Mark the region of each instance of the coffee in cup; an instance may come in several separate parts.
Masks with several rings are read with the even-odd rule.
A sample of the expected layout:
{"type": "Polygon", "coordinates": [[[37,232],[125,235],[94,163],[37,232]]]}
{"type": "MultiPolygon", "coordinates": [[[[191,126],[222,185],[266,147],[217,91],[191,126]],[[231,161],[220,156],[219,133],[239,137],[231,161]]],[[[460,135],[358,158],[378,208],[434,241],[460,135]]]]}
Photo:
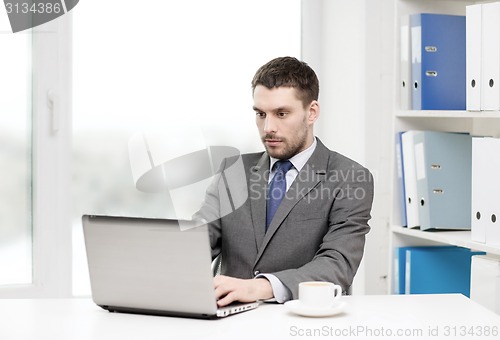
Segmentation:
{"type": "Polygon", "coordinates": [[[325,308],[330,307],[334,304],[335,300],[339,298],[342,294],[342,290],[341,286],[334,284],[330,282],[316,281],[309,281],[307,282],[301,282],[299,285],[299,300],[304,306],[316,308],[325,308]]]}

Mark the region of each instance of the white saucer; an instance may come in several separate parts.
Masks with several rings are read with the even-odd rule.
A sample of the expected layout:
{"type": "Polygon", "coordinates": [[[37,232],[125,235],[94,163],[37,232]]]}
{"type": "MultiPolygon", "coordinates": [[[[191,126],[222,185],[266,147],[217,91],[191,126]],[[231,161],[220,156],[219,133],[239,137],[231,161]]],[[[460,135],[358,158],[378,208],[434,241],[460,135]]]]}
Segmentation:
{"type": "Polygon", "coordinates": [[[321,317],[330,316],[338,314],[342,312],[347,302],[335,302],[331,307],[316,308],[303,305],[299,300],[292,300],[287,302],[283,305],[291,312],[302,316],[315,317],[321,317]]]}

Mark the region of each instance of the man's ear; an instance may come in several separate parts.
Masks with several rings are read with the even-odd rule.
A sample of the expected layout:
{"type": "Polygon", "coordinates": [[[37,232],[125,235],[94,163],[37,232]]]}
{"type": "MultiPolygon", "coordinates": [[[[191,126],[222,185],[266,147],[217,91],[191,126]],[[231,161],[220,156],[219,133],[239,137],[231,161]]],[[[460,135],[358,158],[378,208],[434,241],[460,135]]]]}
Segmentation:
{"type": "Polygon", "coordinates": [[[307,119],[309,124],[314,124],[317,119],[318,119],[320,112],[320,107],[318,101],[314,100],[309,104],[308,115],[307,119]]]}

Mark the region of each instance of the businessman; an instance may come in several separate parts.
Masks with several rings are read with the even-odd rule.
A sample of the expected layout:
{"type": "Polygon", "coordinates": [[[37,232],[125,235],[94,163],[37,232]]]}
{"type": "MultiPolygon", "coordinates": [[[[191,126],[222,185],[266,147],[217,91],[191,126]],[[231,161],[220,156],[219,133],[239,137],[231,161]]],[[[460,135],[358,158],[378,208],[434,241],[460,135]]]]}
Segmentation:
{"type": "Polygon", "coordinates": [[[245,190],[248,198],[230,214],[222,214],[221,201],[234,191],[234,181],[228,181],[227,177],[234,160],[227,160],[222,163],[219,174],[208,189],[203,206],[195,217],[209,221],[210,239],[213,257],[222,254],[221,274],[213,278],[219,306],[224,306],[234,301],[244,302],[273,299],[281,303],[298,297],[298,284],[303,281],[329,281],[341,285],[345,291],[350,287],[363,255],[366,235],[370,228],[368,224],[373,198],[373,180],[369,171],[349,158],[330,150],[314,135],[313,128],[320,114],[320,107],[318,102],[319,84],[316,74],[307,64],[292,57],[281,57],[269,61],[256,72],[252,82],[253,98],[256,124],[266,152],[241,155],[245,175],[237,185],[239,190],[245,190]]]}

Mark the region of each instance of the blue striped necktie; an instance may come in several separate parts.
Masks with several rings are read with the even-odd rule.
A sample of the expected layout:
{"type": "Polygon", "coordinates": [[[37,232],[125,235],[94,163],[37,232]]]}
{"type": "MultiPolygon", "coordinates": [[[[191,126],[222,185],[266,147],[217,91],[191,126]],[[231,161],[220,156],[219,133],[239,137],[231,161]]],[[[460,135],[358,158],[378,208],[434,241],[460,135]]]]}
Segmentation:
{"type": "Polygon", "coordinates": [[[275,163],[276,172],[269,186],[268,191],[267,201],[266,224],[266,232],[283,198],[286,192],[286,174],[290,169],[294,165],[288,160],[280,160],[275,163]]]}

